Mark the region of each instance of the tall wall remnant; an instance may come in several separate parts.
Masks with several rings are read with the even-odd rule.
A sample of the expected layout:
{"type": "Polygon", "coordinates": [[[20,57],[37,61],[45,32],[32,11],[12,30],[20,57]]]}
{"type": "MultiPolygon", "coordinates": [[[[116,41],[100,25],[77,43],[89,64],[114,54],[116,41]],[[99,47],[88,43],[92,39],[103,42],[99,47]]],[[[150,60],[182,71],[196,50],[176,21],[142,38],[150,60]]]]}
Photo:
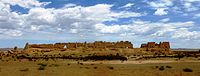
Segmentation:
{"type": "Polygon", "coordinates": [[[160,46],[158,47],[163,48],[170,48],[170,43],[168,42],[160,42],[160,46]]]}
{"type": "Polygon", "coordinates": [[[85,43],[76,43],[78,42],[73,43],[69,42],[70,43],[63,43],[47,44],[28,44],[27,42],[24,48],[25,49],[35,48],[38,49],[36,48],[41,49],[59,49],[70,48],[68,49],[73,48],[82,48],[80,47],[85,48],[133,48],[133,44],[132,43],[128,41],[112,42],[98,41],[96,41],[92,43],[83,42],[85,43]]]}
{"type": "Polygon", "coordinates": [[[29,49],[29,43],[26,43],[24,49],[24,50],[29,49]]]}
{"type": "Polygon", "coordinates": [[[161,42],[158,44],[154,42],[149,42],[146,44],[141,44],[141,48],[147,48],[147,50],[163,50],[168,51],[170,48],[170,43],[168,42],[161,42]]]}

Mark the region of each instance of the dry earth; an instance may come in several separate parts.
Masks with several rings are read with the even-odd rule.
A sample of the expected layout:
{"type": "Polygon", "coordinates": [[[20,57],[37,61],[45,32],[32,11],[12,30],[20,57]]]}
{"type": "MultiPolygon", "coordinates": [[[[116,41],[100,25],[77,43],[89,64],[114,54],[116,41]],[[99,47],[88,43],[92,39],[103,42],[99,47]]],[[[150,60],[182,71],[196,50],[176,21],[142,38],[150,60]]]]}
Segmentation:
{"type": "Polygon", "coordinates": [[[52,60],[46,61],[40,60],[38,61],[20,61],[22,62],[16,61],[0,62],[0,76],[200,76],[200,61],[174,61],[168,60],[170,61],[162,60],[156,60],[136,61],[123,61],[125,62],[119,61],[82,61],[62,60],[58,60],[54,61],[52,60]],[[186,68],[188,68],[193,71],[191,72],[185,72],[182,70],[186,68]]]}

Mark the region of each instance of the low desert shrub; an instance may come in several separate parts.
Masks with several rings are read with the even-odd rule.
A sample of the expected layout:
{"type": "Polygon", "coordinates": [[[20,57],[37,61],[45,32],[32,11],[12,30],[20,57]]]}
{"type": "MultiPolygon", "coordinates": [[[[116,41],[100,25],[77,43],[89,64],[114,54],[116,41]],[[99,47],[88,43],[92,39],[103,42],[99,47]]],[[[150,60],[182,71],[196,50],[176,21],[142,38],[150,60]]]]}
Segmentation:
{"type": "Polygon", "coordinates": [[[36,64],[42,66],[47,66],[47,64],[41,63],[36,64]]]}
{"type": "Polygon", "coordinates": [[[158,68],[160,69],[158,70],[163,71],[165,69],[164,66],[162,66],[158,68]]]}
{"type": "Polygon", "coordinates": [[[114,68],[115,67],[108,66],[109,69],[113,70],[114,68]]]}
{"type": "Polygon", "coordinates": [[[94,69],[97,69],[97,67],[94,67],[94,69]]]}
{"type": "Polygon", "coordinates": [[[66,64],[69,66],[70,64],[71,63],[66,64]]]}
{"type": "Polygon", "coordinates": [[[155,66],[155,68],[159,68],[159,66],[155,66]]]}
{"type": "Polygon", "coordinates": [[[173,68],[170,66],[166,66],[166,68],[173,68]]]}
{"type": "Polygon", "coordinates": [[[29,68],[26,68],[24,69],[19,70],[23,72],[29,71],[29,68]]]}
{"type": "Polygon", "coordinates": [[[184,68],[183,71],[186,72],[193,72],[193,70],[189,68],[184,68]]]}
{"type": "Polygon", "coordinates": [[[37,69],[40,70],[45,70],[45,67],[47,66],[41,66],[37,69]]]}
{"type": "Polygon", "coordinates": [[[43,63],[38,63],[38,65],[40,65],[38,69],[39,70],[45,70],[45,67],[48,65],[43,63]]]}
{"type": "Polygon", "coordinates": [[[93,65],[95,64],[91,64],[89,65],[93,65]]]}
{"type": "Polygon", "coordinates": [[[89,69],[89,67],[84,67],[87,69],[89,69]]]}
{"type": "Polygon", "coordinates": [[[80,65],[83,65],[83,63],[80,63],[80,65]]]}

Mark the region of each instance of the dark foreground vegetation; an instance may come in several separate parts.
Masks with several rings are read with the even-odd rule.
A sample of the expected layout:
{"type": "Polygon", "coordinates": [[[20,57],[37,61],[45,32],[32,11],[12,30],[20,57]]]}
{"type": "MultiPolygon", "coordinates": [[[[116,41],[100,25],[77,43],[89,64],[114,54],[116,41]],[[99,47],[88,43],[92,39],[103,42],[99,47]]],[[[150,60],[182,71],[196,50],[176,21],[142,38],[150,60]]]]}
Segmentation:
{"type": "Polygon", "coordinates": [[[43,59],[47,60],[51,59],[55,60],[53,59],[66,59],[81,60],[85,61],[90,60],[96,60],[94,61],[99,60],[120,60],[124,61],[128,59],[124,56],[118,54],[114,55],[110,54],[111,55],[97,55],[93,54],[95,55],[85,56],[78,56],[80,57],[76,56],[63,56],[65,55],[61,56],[36,56],[32,57],[32,56],[23,55],[17,56],[17,59],[26,59],[30,60],[39,59],[43,59]]]}

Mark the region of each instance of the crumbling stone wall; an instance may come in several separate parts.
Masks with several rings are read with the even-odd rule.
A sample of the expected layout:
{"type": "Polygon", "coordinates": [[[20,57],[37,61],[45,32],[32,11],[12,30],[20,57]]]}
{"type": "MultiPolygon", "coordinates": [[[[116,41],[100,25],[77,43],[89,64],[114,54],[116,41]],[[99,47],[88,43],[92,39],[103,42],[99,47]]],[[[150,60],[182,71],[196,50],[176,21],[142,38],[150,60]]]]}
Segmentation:
{"type": "Polygon", "coordinates": [[[76,43],[78,42],[74,43],[62,43],[48,44],[29,44],[27,43],[24,48],[25,49],[33,48],[46,49],[64,49],[64,45],[65,46],[68,48],[81,48],[79,47],[88,48],[133,48],[133,44],[131,42],[127,41],[113,42],[98,41],[96,41],[92,43],[83,42],[85,43],[76,43]]]}
{"type": "Polygon", "coordinates": [[[147,45],[148,48],[155,48],[156,47],[156,43],[154,42],[148,42],[147,45]]]}
{"type": "Polygon", "coordinates": [[[170,43],[168,42],[160,42],[160,43],[159,47],[162,48],[170,48],[170,43]]]}
{"type": "Polygon", "coordinates": [[[170,43],[168,42],[161,42],[158,44],[154,42],[149,42],[146,44],[141,44],[141,48],[170,48],[170,43]]]}
{"type": "Polygon", "coordinates": [[[141,44],[141,48],[146,48],[147,46],[147,44],[141,44]]]}
{"type": "Polygon", "coordinates": [[[125,41],[119,41],[121,42],[117,42],[115,45],[116,48],[133,48],[133,44],[130,43],[132,42],[127,41],[123,42],[125,41]]]}
{"type": "Polygon", "coordinates": [[[24,50],[29,49],[29,43],[26,43],[24,49],[24,50]]]}
{"type": "Polygon", "coordinates": [[[147,51],[169,51],[170,47],[170,43],[168,42],[161,42],[158,44],[154,42],[149,42],[146,44],[141,44],[141,48],[147,48],[147,51]]]}
{"type": "Polygon", "coordinates": [[[29,47],[34,48],[41,48],[50,49],[54,48],[54,45],[52,44],[32,44],[34,45],[29,45],[29,47]]]}

